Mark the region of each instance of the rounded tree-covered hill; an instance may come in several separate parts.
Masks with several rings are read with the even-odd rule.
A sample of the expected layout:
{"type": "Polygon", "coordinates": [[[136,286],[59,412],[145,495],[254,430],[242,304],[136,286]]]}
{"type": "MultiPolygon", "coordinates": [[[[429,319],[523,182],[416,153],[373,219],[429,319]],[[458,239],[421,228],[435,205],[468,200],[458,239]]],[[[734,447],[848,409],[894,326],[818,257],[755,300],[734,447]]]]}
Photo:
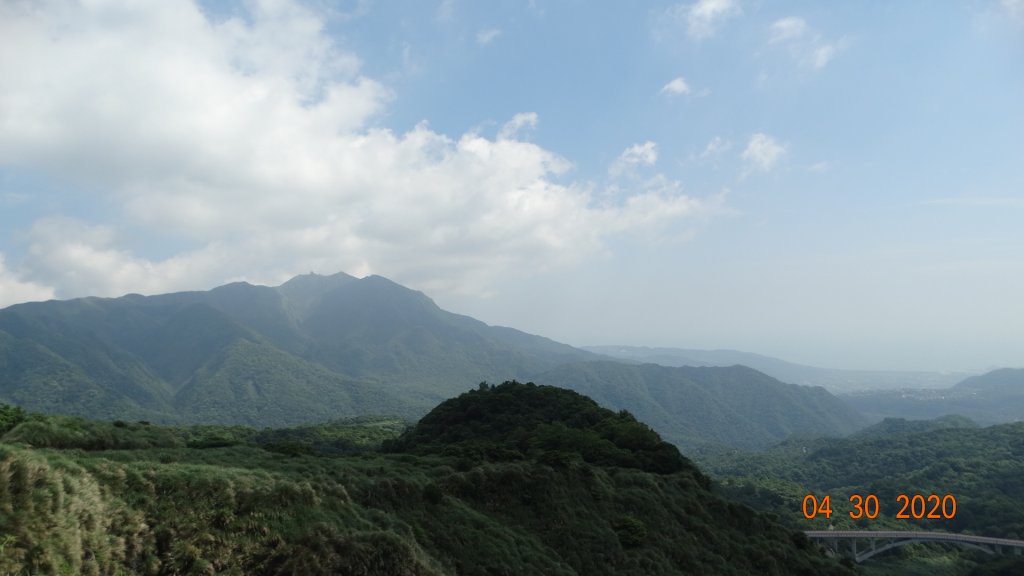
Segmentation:
{"type": "Polygon", "coordinates": [[[630,468],[659,473],[692,472],[707,487],[708,481],[690,461],[681,455],[676,447],[662,440],[659,435],[626,411],[614,412],[599,406],[595,401],[574,391],[555,387],[510,381],[494,386],[483,383],[477,389],[443,402],[423,418],[391,446],[393,450],[423,454],[459,455],[490,461],[528,459],[559,460],[581,459],[589,464],[630,468]]]}

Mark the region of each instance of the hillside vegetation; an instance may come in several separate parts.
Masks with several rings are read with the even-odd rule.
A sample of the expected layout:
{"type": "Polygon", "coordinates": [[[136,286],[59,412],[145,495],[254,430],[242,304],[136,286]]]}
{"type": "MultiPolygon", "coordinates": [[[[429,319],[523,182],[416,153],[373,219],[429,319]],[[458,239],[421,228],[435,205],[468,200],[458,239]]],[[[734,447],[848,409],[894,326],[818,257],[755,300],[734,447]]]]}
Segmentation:
{"type": "Polygon", "coordinates": [[[741,448],[765,448],[794,434],[807,435],[842,436],[861,428],[865,422],[859,414],[823,389],[787,384],[744,366],[720,367],[667,367],[653,364],[633,365],[605,361],[565,365],[536,376],[537,382],[552,383],[578,391],[613,409],[627,409],[649,424],[672,443],[689,448],[715,443],[741,448]]]}
{"type": "MultiPolygon", "coordinates": [[[[865,529],[934,530],[1018,539],[1024,538],[1024,423],[1006,424],[982,428],[961,417],[948,417],[933,421],[888,420],[845,439],[792,439],[762,453],[705,450],[697,459],[718,479],[724,494],[776,515],[790,527],[804,529],[826,529],[830,524],[839,529],[865,529]],[[901,507],[897,499],[898,494],[953,495],[958,505],[952,519],[896,519],[901,507]],[[849,518],[851,494],[876,495],[881,507],[877,520],[849,518]],[[833,518],[806,519],[801,510],[802,500],[806,494],[831,495],[833,518]]],[[[909,563],[923,559],[914,554],[934,555],[980,562],[991,559],[956,547],[937,553],[933,545],[926,554],[909,548],[892,555],[909,563]]],[[[965,563],[959,570],[939,574],[967,574],[965,563]]],[[[1024,568],[1019,562],[1014,569],[1024,568]]]]}
{"type": "Polygon", "coordinates": [[[510,329],[492,327],[470,318],[443,311],[425,296],[377,276],[359,279],[343,274],[325,277],[311,274],[295,278],[276,288],[236,282],[207,292],[186,292],[147,297],[93,298],[23,304],[0,310],[0,399],[32,410],[169,423],[233,423],[263,426],[287,426],[345,415],[388,414],[419,417],[439,401],[461,391],[450,383],[502,379],[552,367],[563,361],[595,357],[589,353],[510,329]]]}
{"type": "Polygon", "coordinates": [[[482,387],[444,404],[399,438],[397,428],[383,421],[335,423],[327,430],[257,431],[242,427],[167,428],[141,423],[106,423],[38,415],[7,407],[0,411],[5,432],[0,442],[0,574],[372,574],[419,575],[620,574],[853,575],[850,570],[822,556],[810,542],[746,507],[723,500],[707,489],[707,479],[683,457],[630,415],[607,411],[574,392],[549,387],[508,383],[482,387]],[[367,443],[337,441],[365,436],[365,428],[378,429],[369,436],[396,438],[384,454],[367,449],[367,443]]]}

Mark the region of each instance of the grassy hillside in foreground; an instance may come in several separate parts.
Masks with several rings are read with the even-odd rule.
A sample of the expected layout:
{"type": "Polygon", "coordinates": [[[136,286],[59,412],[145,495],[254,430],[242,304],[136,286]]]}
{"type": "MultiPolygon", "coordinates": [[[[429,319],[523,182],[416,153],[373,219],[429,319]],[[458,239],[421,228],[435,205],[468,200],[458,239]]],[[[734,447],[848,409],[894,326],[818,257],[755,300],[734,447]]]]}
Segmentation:
{"type": "Polygon", "coordinates": [[[105,423],[25,414],[15,409],[0,410],[0,465],[0,574],[298,574],[505,575],[700,574],[853,575],[850,570],[822,556],[810,542],[744,506],[724,501],[706,488],[706,479],[673,449],[627,414],[610,413],[574,392],[548,387],[508,383],[473,391],[454,400],[390,446],[391,453],[364,452],[326,456],[308,444],[315,430],[254,433],[243,428],[169,429],[141,424],[105,423]],[[481,432],[470,437],[429,423],[462,423],[481,432]],[[277,434],[273,450],[261,448],[257,434],[277,434]],[[281,450],[282,442],[312,450],[281,450]],[[224,434],[223,443],[196,441],[224,434]]]}

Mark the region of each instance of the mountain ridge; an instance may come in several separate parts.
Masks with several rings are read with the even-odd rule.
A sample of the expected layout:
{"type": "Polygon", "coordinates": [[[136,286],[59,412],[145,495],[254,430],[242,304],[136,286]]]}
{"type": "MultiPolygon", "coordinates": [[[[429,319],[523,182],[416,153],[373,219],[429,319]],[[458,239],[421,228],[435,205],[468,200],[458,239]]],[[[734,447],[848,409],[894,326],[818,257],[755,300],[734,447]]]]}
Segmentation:
{"type": "Polygon", "coordinates": [[[810,386],[822,386],[834,393],[843,393],[869,389],[922,388],[944,388],[955,384],[971,374],[915,371],[856,370],[825,368],[800,364],[765,355],[729,349],[716,349],[712,350],[615,345],[583,346],[584,350],[626,360],[655,363],[667,366],[729,366],[738,364],[748,366],[785,382],[810,386]]]}
{"type": "Polygon", "coordinates": [[[753,370],[713,369],[688,373],[688,377],[654,378],[649,367],[628,364],[509,327],[491,326],[473,318],[443,310],[426,295],[379,276],[357,278],[341,273],[328,276],[305,274],[273,287],[237,282],[206,290],[147,296],[132,294],[117,298],[87,298],[15,305],[0,311],[0,399],[39,411],[169,423],[210,423],[288,426],[363,414],[390,414],[416,419],[439,402],[463,392],[484,381],[533,380],[592,394],[602,404],[629,410],[679,444],[718,442],[762,445],[794,431],[844,435],[856,419],[835,400],[821,401],[821,392],[808,388],[790,388],[753,370]],[[779,409],[772,422],[744,397],[739,390],[779,409]],[[824,412],[833,425],[806,425],[808,407],[824,412]],[[707,405],[708,410],[684,410],[691,405],[707,405]],[[729,429],[745,430],[746,437],[729,429]]]}
{"type": "Polygon", "coordinates": [[[866,423],[859,414],[821,387],[813,388],[783,382],[746,366],[718,367],[668,367],[656,364],[629,365],[608,361],[595,361],[586,363],[566,364],[536,377],[537,382],[569,388],[591,397],[612,409],[626,409],[638,414],[670,441],[680,446],[694,447],[706,444],[709,435],[725,445],[748,448],[764,448],[793,434],[842,436],[857,430],[866,423]]]}
{"type": "Polygon", "coordinates": [[[1024,368],[1002,368],[964,379],[950,387],[936,390],[907,388],[893,391],[866,391],[842,396],[844,400],[872,419],[893,418],[928,419],[954,414],[966,417],[986,425],[1020,421],[1024,419],[1024,368]]]}

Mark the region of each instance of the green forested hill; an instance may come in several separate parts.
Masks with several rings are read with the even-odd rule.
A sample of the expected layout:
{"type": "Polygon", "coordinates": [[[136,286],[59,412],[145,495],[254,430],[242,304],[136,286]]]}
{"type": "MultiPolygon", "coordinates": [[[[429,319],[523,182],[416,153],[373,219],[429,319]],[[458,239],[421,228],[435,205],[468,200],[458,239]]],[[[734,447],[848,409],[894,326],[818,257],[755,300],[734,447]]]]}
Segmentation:
{"type": "MultiPolygon", "coordinates": [[[[1024,534],[1024,422],[980,428],[958,416],[932,421],[889,420],[846,439],[792,439],[762,453],[741,453],[733,450],[705,451],[696,458],[721,483],[725,493],[756,507],[773,512],[793,528],[824,529],[830,524],[838,528],[867,529],[912,529],[935,530],[1020,539],[1024,534]],[[896,519],[901,507],[897,495],[952,495],[958,504],[952,519],[896,519]],[[807,520],[801,511],[802,500],[806,494],[831,495],[834,517],[807,520]],[[882,508],[876,520],[849,518],[851,494],[876,495],[882,508]]],[[[956,547],[945,552],[948,558],[973,557],[956,547]]],[[[909,550],[903,560],[914,561],[909,550]]],[[[967,571],[952,571],[941,573],[963,574],[967,571]]]]}
{"type": "Polygon", "coordinates": [[[296,277],[276,288],[236,282],[208,291],[114,298],[88,298],[17,305],[0,310],[0,400],[38,411],[165,423],[232,423],[262,426],[287,426],[344,415],[387,414],[416,417],[477,382],[529,378],[575,389],[592,396],[603,405],[628,409],[677,444],[721,443],[739,446],[763,446],[795,432],[842,434],[856,427],[857,418],[823,390],[784,385],[753,370],[737,368],[671,369],[596,361],[603,357],[540,337],[444,311],[425,295],[375,275],[360,279],[344,274],[325,276],[311,274],[296,277]]]}
{"type": "Polygon", "coordinates": [[[627,409],[652,426],[670,441],[683,446],[696,446],[714,442],[737,447],[762,448],[778,442],[793,434],[842,436],[860,428],[864,423],[860,415],[823,389],[787,384],[744,366],[722,367],[667,367],[653,364],[629,365],[613,362],[590,362],[565,365],[536,376],[537,382],[552,383],[578,391],[613,409],[627,409]]]}
{"type": "Polygon", "coordinates": [[[301,328],[311,343],[309,357],[328,367],[353,376],[389,382],[404,393],[429,398],[430,405],[465,390],[464,382],[498,381],[511,377],[524,378],[567,361],[590,360],[598,356],[540,337],[527,334],[508,328],[492,327],[469,317],[444,311],[426,296],[377,275],[345,284],[325,294],[301,322],[301,328]]]}
{"type": "MultiPolygon", "coordinates": [[[[933,426],[888,424],[891,431],[841,439],[791,440],[760,454],[718,453],[699,457],[712,474],[722,477],[772,478],[792,482],[809,491],[823,492],[830,491],[837,495],[859,492],[876,494],[886,507],[885,519],[892,519],[897,494],[910,491],[926,494],[954,494],[958,502],[958,512],[953,520],[926,520],[914,522],[921,527],[1013,538],[1024,536],[1024,423],[997,425],[984,428],[972,427],[948,419],[933,426]]],[[[797,501],[787,516],[802,519],[797,501]]]]}
{"type": "Polygon", "coordinates": [[[572,392],[555,388],[508,383],[473,391],[440,407],[381,454],[349,441],[366,429],[380,430],[380,422],[350,423],[283,431],[214,427],[176,429],[140,424],[90,422],[75,418],[27,415],[17,410],[0,410],[0,497],[0,574],[132,574],[587,575],[621,574],[850,575],[854,572],[823,556],[808,540],[744,506],[723,500],[707,489],[707,479],[672,448],[627,414],[615,414],[572,392]],[[460,428],[482,432],[467,436],[460,428]]]}
{"type": "Polygon", "coordinates": [[[121,298],[89,298],[18,305],[0,310],[0,398],[35,410],[170,422],[204,421],[280,425],[319,420],[329,414],[382,413],[420,415],[440,400],[465,389],[461,383],[520,376],[593,355],[543,338],[487,324],[441,310],[428,297],[376,276],[359,279],[343,274],[325,277],[311,274],[272,288],[236,282],[207,292],[188,292],[146,297],[132,294],[121,298]]]}

